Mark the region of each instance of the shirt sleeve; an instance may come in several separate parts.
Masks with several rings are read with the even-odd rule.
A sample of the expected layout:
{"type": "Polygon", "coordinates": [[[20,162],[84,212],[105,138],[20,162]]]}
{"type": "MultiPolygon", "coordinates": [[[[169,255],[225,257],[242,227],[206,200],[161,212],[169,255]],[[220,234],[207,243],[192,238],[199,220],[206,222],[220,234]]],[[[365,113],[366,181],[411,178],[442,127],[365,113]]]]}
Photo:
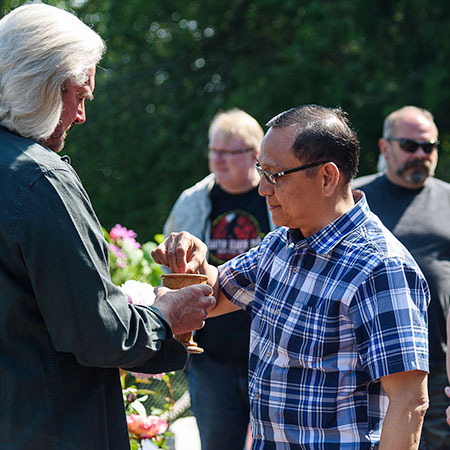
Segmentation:
{"type": "Polygon", "coordinates": [[[251,249],[245,253],[238,256],[218,267],[219,275],[219,287],[229,300],[250,313],[255,293],[255,287],[257,274],[260,258],[260,246],[251,249]]]}
{"type": "Polygon", "coordinates": [[[108,247],[88,197],[74,171],[70,167],[47,172],[34,183],[23,200],[13,234],[14,255],[24,274],[37,304],[37,308],[54,347],[57,351],[72,353],[81,365],[100,367],[140,367],[141,371],[158,372],[165,370],[173,370],[183,367],[186,359],[186,352],[181,344],[173,338],[171,329],[158,310],[147,307],[129,304],[124,294],[110,280],[108,247]]]}
{"type": "Polygon", "coordinates": [[[388,260],[376,267],[359,287],[349,308],[349,315],[355,327],[355,332],[358,350],[362,364],[369,372],[373,380],[395,373],[412,370],[419,370],[428,371],[428,343],[427,308],[430,298],[427,284],[423,276],[418,268],[405,265],[402,261],[388,260]]]}

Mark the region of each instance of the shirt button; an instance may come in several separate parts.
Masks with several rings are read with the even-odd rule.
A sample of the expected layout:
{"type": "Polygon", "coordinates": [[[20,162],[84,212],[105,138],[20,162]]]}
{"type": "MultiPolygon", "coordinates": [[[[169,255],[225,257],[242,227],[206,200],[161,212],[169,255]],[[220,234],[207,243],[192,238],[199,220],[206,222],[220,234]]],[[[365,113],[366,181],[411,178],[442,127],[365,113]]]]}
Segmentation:
{"type": "Polygon", "coordinates": [[[258,393],[256,393],[254,397],[256,399],[254,400],[259,400],[260,397],[258,393]]]}
{"type": "Polygon", "coordinates": [[[281,313],[281,311],[282,310],[278,309],[275,311],[276,315],[280,315],[281,313]]]}
{"type": "Polygon", "coordinates": [[[272,355],[271,351],[268,351],[267,353],[267,357],[270,358],[272,355]]]}
{"type": "Polygon", "coordinates": [[[296,267],[292,269],[293,273],[298,273],[298,268],[296,267]]]}
{"type": "Polygon", "coordinates": [[[256,439],[260,439],[258,440],[262,439],[262,435],[261,434],[257,434],[256,437],[256,439]]]}

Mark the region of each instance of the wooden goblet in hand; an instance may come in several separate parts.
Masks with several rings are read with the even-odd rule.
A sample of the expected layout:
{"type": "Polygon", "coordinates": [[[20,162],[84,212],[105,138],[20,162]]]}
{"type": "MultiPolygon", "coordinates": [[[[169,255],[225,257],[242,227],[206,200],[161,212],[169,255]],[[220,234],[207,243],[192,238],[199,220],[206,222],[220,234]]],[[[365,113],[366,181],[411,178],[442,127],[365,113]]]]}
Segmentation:
{"type": "MultiPolygon", "coordinates": [[[[207,284],[207,276],[199,274],[176,273],[170,274],[161,275],[162,285],[170,289],[178,289],[189,286],[197,284],[207,284]]],[[[188,352],[192,354],[199,354],[203,353],[203,348],[198,347],[197,343],[193,340],[192,332],[181,334],[174,337],[184,344],[188,352]]]]}

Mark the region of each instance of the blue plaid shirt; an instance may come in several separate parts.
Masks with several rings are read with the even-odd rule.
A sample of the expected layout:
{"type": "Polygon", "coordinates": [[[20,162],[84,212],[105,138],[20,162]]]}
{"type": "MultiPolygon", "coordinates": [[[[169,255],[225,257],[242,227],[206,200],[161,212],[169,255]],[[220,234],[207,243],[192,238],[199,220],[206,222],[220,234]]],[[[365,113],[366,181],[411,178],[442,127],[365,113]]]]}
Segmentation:
{"type": "Polygon", "coordinates": [[[299,231],[282,227],[267,235],[259,246],[219,267],[220,287],[229,299],[252,314],[249,365],[249,388],[253,450],[290,449],[353,450],[377,448],[388,401],[379,381],[380,377],[403,371],[414,370],[428,371],[427,307],[429,300],[428,286],[420,270],[410,254],[369,209],[365,197],[355,191],[354,196],[360,199],[351,210],[306,240],[299,231]]]}

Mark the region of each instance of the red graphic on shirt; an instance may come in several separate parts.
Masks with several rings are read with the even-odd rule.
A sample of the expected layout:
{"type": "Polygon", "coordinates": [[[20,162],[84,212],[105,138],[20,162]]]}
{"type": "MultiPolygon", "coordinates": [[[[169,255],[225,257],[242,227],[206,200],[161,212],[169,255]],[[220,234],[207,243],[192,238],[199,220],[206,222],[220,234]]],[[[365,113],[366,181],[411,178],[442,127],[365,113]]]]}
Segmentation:
{"type": "Polygon", "coordinates": [[[259,244],[262,240],[259,225],[254,217],[242,211],[236,211],[227,213],[218,217],[211,225],[211,237],[209,245],[210,257],[211,262],[218,264],[225,262],[259,244]]]}

